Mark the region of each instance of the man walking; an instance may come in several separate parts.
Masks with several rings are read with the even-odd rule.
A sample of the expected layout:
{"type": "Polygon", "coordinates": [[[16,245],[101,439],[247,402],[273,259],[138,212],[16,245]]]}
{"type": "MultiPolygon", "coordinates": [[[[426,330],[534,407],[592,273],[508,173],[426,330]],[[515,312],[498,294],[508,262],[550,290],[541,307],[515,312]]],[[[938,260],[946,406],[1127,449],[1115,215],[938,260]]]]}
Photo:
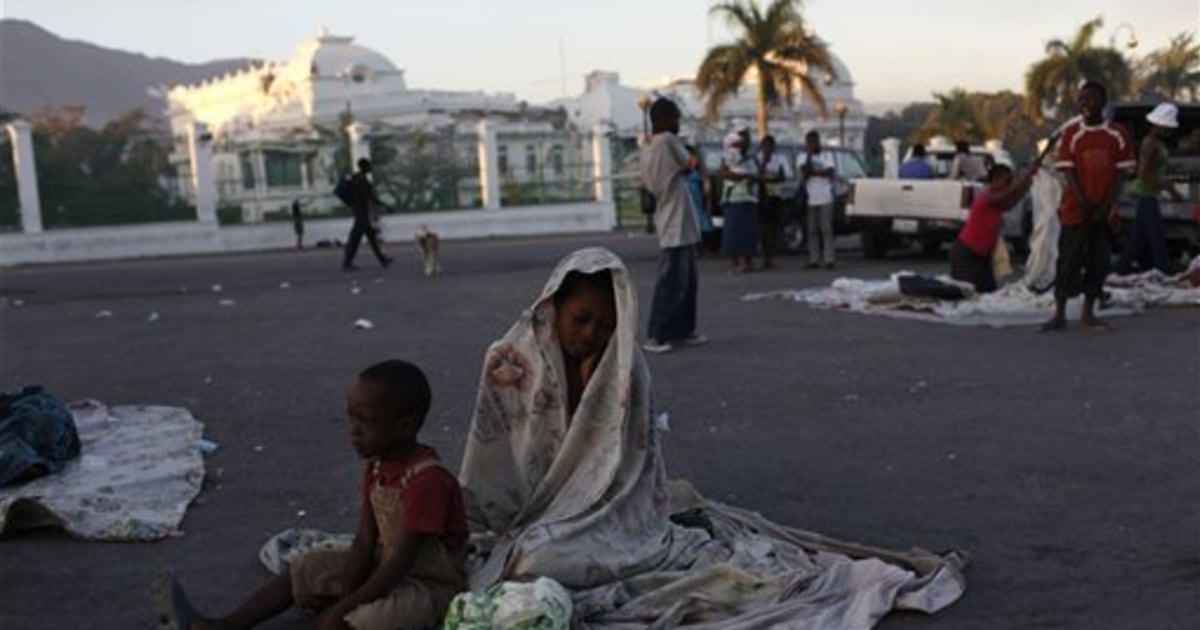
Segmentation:
{"type": "Polygon", "coordinates": [[[358,170],[352,177],[350,184],[350,205],[353,211],[354,222],[346,243],[343,267],[343,271],[354,271],[359,268],[353,264],[359,246],[364,235],[382,267],[388,267],[393,260],[380,250],[377,232],[371,220],[371,204],[376,204],[385,208],[391,209],[377,197],[374,186],[369,176],[373,168],[369,159],[363,158],[357,161],[358,170]]]}
{"type": "Polygon", "coordinates": [[[684,144],[678,137],[680,110],[672,101],[659,97],[649,109],[653,136],[642,165],[641,173],[644,187],[657,198],[654,219],[660,250],[657,280],[650,315],[648,341],[642,346],[647,352],[662,353],[672,350],[676,344],[698,344],[707,340],[695,333],[698,280],[695,245],[699,240],[699,229],[687,188],[687,173],[698,166],[696,158],[689,155],[684,144]]]}
{"type": "Polygon", "coordinates": [[[1084,302],[1081,323],[1089,329],[1109,329],[1111,325],[1096,317],[1094,311],[1108,273],[1111,253],[1110,223],[1115,217],[1117,200],[1123,180],[1136,166],[1132,142],[1123,126],[1105,121],[1103,113],[1107,100],[1107,90],[1098,83],[1086,82],[1078,89],[1077,104],[1082,118],[1066,128],[1059,142],[1056,164],[1065,181],[1059,215],[1061,225],[1055,283],[1055,314],[1042,327],[1042,331],[1057,331],[1066,328],[1065,306],[1068,299],[1083,292],[1084,302]]]}

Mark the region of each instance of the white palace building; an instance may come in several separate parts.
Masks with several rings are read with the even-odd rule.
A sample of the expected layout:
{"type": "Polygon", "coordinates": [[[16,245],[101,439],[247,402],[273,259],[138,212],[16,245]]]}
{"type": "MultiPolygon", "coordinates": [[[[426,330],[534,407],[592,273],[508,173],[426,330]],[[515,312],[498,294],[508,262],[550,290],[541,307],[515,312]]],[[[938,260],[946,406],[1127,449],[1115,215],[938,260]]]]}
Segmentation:
{"type": "MultiPolygon", "coordinates": [[[[691,80],[675,80],[648,87],[622,85],[616,73],[597,71],[588,74],[582,95],[532,107],[511,94],[410,89],[403,71],[383,55],[346,37],[323,33],[303,43],[290,60],[258,66],[193,85],[175,86],[167,92],[167,110],[175,143],[171,161],[179,172],[180,194],[193,196],[190,171],[195,129],[201,129],[210,151],[219,204],[240,207],[244,222],[259,222],[265,213],[282,211],[296,198],[309,199],[316,210],[335,204],[329,190],[349,166],[343,147],[349,146],[353,155],[368,153],[372,140],[418,131],[446,133],[437,138],[462,138],[457,158],[467,173],[454,200],[462,207],[481,206],[478,181],[482,150],[476,150],[481,120],[491,127],[500,176],[507,181],[574,177],[563,164],[587,162],[593,151],[584,139],[597,130],[612,138],[617,161],[635,149],[645,121],[639,103],[658,95],[675,98],[685,112],[685,133],[698,140],[718,140],[735,121],[753,122],[756,112],[752,85],[723,107],[722,120],[712,125],[703,120],[701,99],[691,80]]],[[[827,140],[861,148],[867,118],[854,94],[850,71],[835,57],[836,78],[819,77],[829,114],[821,118],[808,102],[799,102],[793,112],[773,112],[770,130],[783,142],[799,142],[808,129],[819,129],[827,140]]]]}

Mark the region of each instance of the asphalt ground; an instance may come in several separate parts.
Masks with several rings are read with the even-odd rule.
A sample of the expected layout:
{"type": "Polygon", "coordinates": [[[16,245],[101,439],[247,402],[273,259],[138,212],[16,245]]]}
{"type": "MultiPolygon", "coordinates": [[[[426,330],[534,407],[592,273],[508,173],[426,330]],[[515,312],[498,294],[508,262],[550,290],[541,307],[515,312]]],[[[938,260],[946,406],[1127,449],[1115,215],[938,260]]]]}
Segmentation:
{"type": "MultiPolygon", "coordinates": [[[[1200,611],[1200,312],[1157,308],[1119,321],[1112,334],[1073,329],[1053,336],[1021,328],[965,328],[817,310],[785,301],[740,302],[746,292],[825,285],[839,275],[878,279],[899,268],[940,273],[943,261],[911,255],[873,262],[846,250],[836,271],[805,271],[799,258],[783,258],[781,270],[734,277],[719,259],[701,261],[700,320],[711,344],[651,358],[658,403],[671,414],[666,449],[669,470],[714,498],[754,508],[781,522],[845,539],[893,548],[962,549],[971,555],[966,596],[939,615],[895,614],[883,621],[884,629],[1196,628],[1200,611]]],[[[0,384],[41,384],[66,399],[95,398],[111,404],[148,403],[186,406],[221,448],[207,459],[207,487],[185,515],[183,536],[146,544],[88,543],[51,532],[22,533],[0,540],[0,628],[152,628],[151,582],[164,568],[176,571],[200,606],[213,611],[229,607],[264,578],[256,553],[266,537],[289,526],[352,530],[359,465],[345,438],[344,394],[356,371],[377,360],[402,356],[424,366],[434,387],[434,407],[423,437],[457,466],[484,351],[535,297],[559,257],[578,247],[600,243],[622,255],[637,279],[642,305],[650,299],[658,250],[643,234],[443,243],[443,277],[424,278],[412,247],[389,245],[399,264],[381,271],[360,254],[361,272],[345,275],[333,250],[8,269],[0,272],[0,384]],[[371,331],[352,327],[359,317],[374,322],[371,331]]],[[[268,628],[306,628],[299,615],[288,614],[268,628]]]]}

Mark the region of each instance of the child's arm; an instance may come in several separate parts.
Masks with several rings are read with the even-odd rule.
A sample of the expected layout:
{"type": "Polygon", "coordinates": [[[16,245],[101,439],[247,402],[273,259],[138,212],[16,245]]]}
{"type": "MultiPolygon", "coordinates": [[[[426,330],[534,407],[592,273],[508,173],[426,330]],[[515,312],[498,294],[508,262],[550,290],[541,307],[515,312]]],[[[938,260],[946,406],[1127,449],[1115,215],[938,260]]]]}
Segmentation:
{"type": "Polygon", "coordinates": [[[378,533],[374,519],[368,505],[360,510],[359,523],[353,541],[343,578],[343,597],[352,593],[366,581],[370,574],[378,539],[378,533]]]}
{"type": "Polygon", "coordinates": [[[412,567],[418,552],[427,541],[436,537],[415,534],[401,527],[394,544],[394,552],[392,556],[380,564],[360,586],[340,599],[324,618],[321,628],[345,628],[342,619],[359,606],[382,598],[394,589],[409,572],[412,567]]]}

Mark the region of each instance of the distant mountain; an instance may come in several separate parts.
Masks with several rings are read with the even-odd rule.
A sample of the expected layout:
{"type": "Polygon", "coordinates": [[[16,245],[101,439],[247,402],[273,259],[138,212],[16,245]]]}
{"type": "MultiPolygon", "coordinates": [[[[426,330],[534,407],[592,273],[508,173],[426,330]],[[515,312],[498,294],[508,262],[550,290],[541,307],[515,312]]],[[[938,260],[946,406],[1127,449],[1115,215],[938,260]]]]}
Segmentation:
{"type": "Polygon", "coordinates": [[[141,108],[154,117],[165,117],[165,96],[153,97],[148,90],[160,86],[194,82],[245,67],[253,61],[249,59],[220,60],[202,64],[190,64],[102,47],[84,42],[64,39],[29,21],[0,18],[0,109],[30,114],[40,104],[56,105],[81,104],[86,107],[86,123],[92,126],[101,126],[109,120],[134,108],[141,108]]]}

